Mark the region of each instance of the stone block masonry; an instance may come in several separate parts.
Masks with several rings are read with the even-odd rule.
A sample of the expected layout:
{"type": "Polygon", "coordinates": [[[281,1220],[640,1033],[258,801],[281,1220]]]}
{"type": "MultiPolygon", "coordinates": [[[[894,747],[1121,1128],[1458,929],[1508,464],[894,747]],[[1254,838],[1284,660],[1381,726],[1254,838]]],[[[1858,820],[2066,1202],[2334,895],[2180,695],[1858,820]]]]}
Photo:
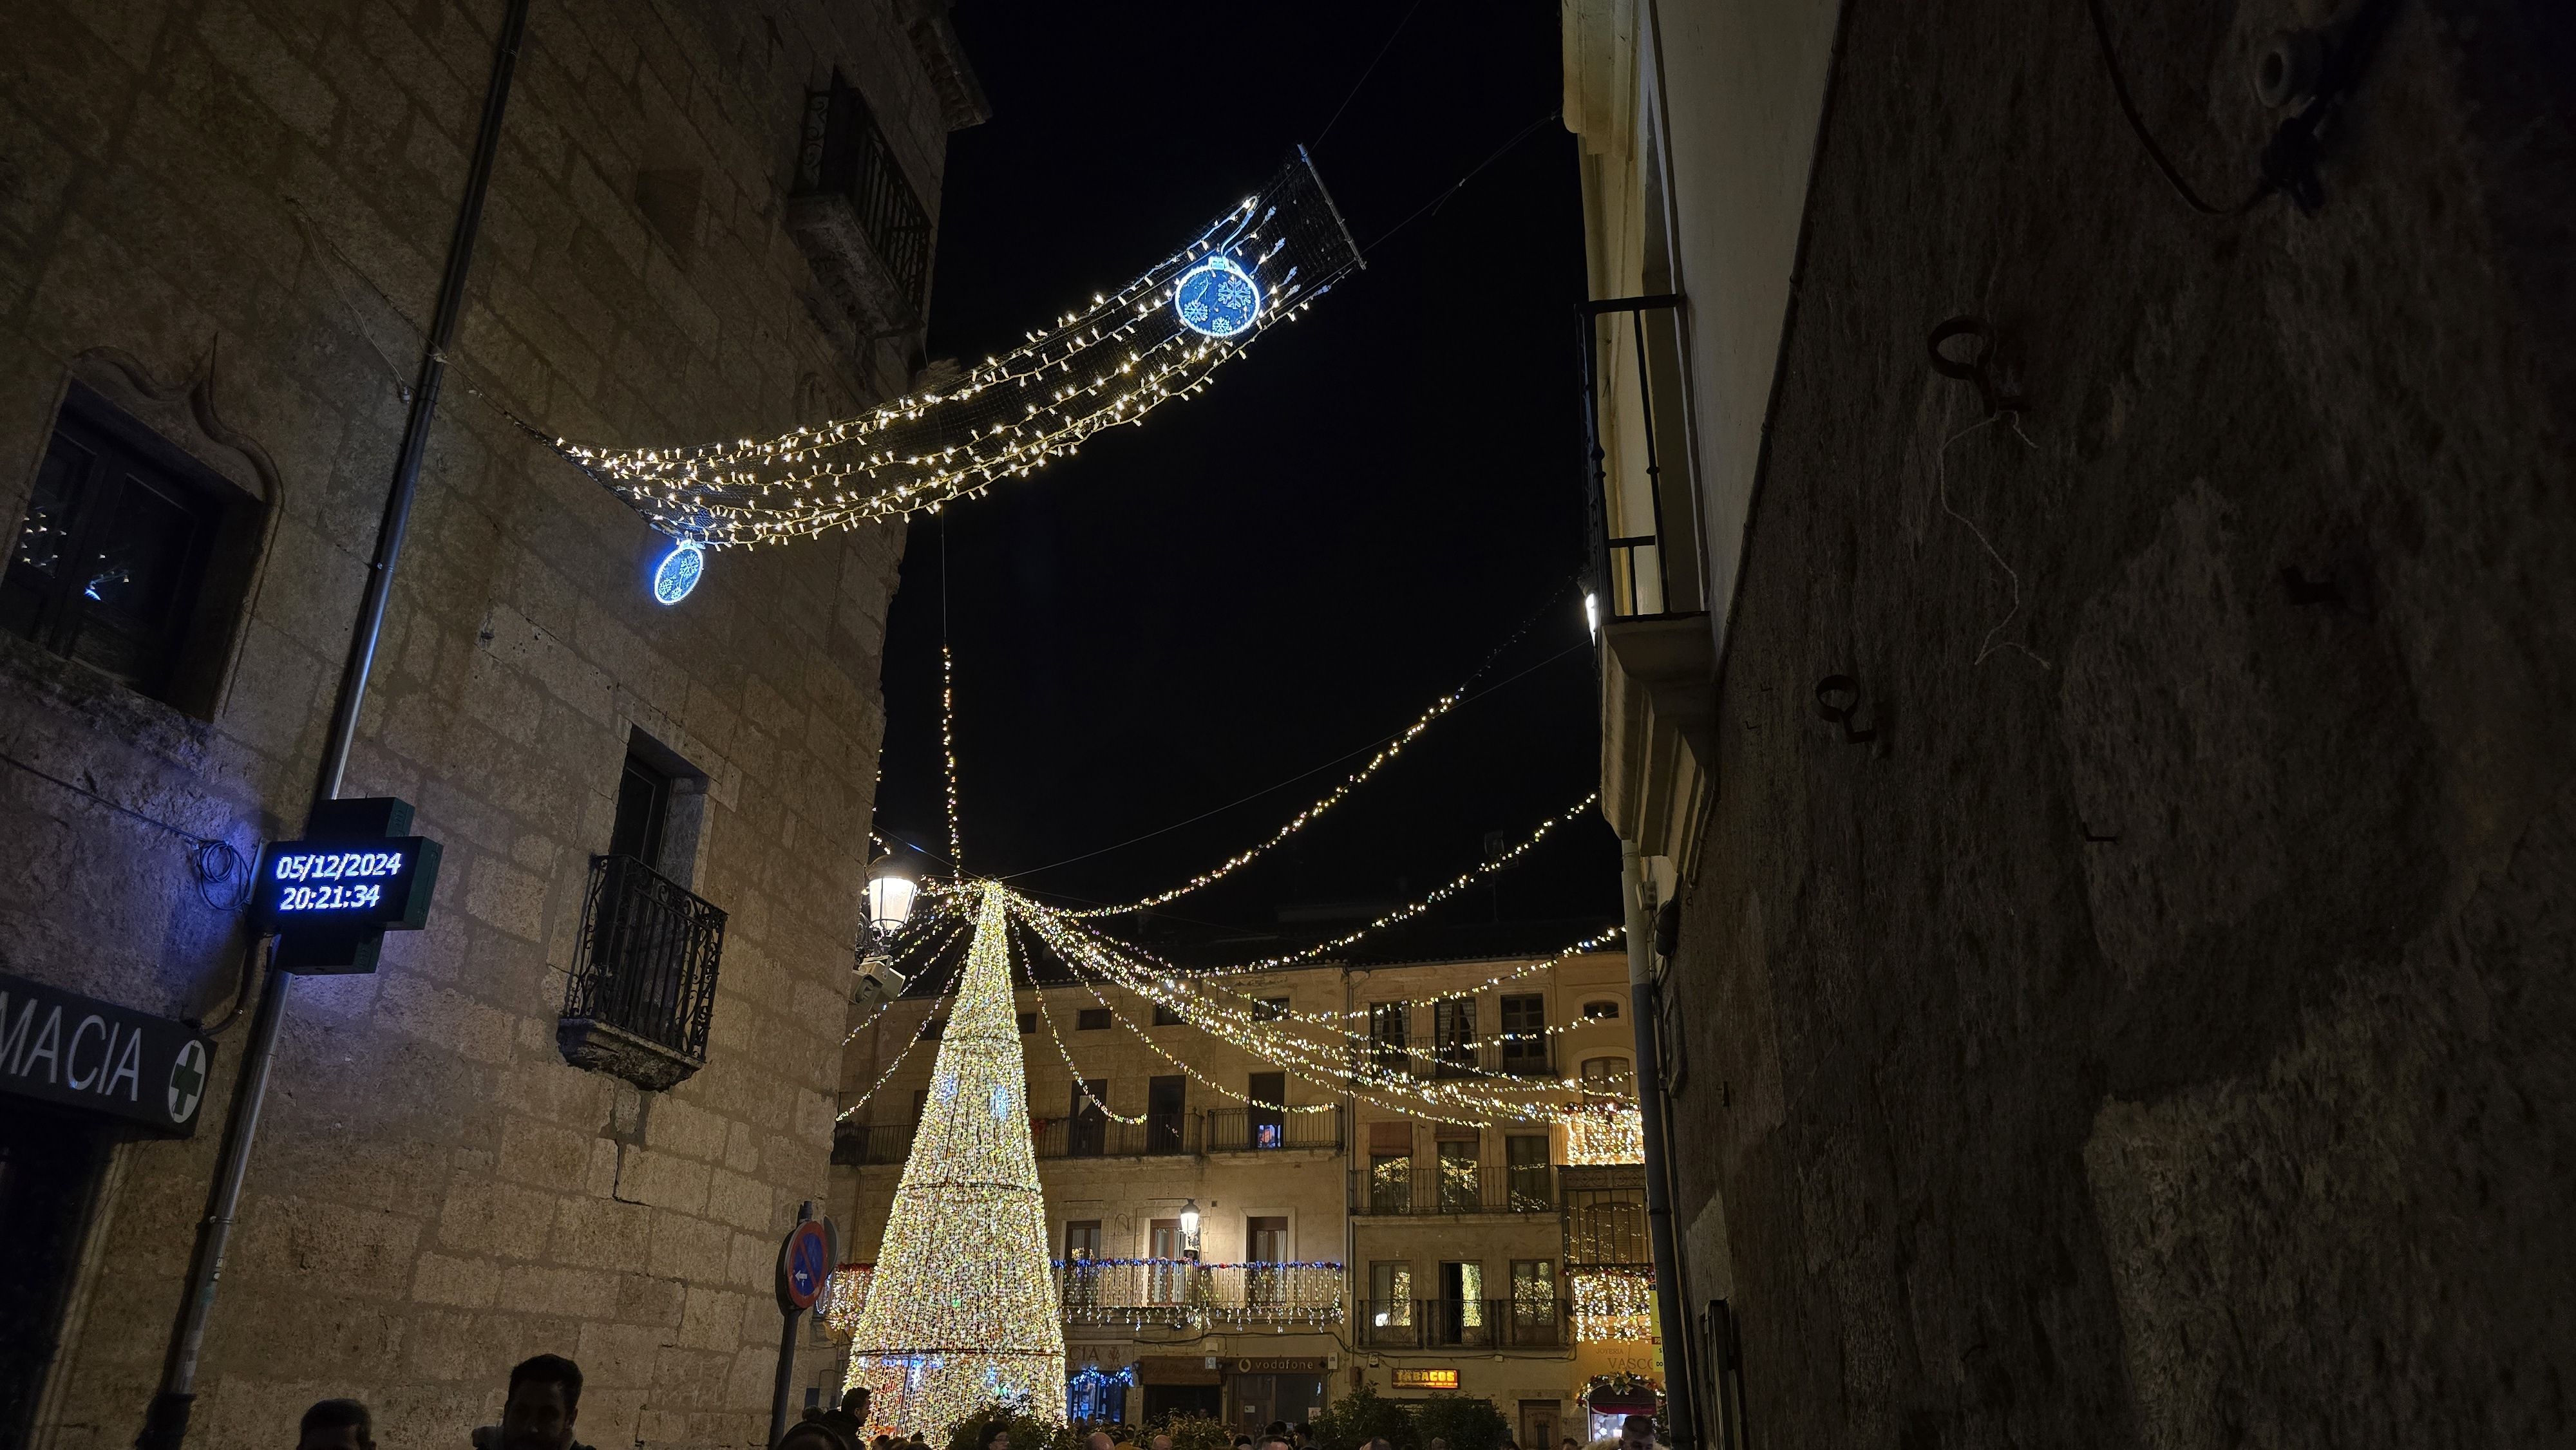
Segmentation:
{"type": "MultiPolygon", "coordinates": [[[[209,1333],[192,1446],[279,1445],[313,1398],[352,1394],[373,1406],[385,1450],[452,1446],[498,1414],[508,1364],[540,1350],[573,1354],[587,1371],[580,1438],[598,1446],[755,1444],[762,1437],[776,1337],[769,1262],[800,1201],[825,1196],[832,1097],[882,725],[878,656],[904,538],[895,526],[717,560],[694,597],[664,610],[643,589],[663,542],[616,499],[503,420],[494,403],[555,434],[625,442],[735,437],[850,409],[908,386],[917,338],[853,342],[779,222],[811,89],[838,69],[865,92],[915,188],[935,209],[957,59],[915,50],[914,4],[540,1],[533,9],[455,355],[350,772],[349,793],[403,796],[447,855],[430,928],[389,941],[379,973],[295,984],[240,1224],[209,1333]],[[730,914],[707,1066],[665,1095],[567,1067],[554,1042],[593,854],[606,850],[624,754],[639,731],[707,777],[685,885],[730,914]]],[[[168,1016],[227,1017],[245,949],[240,920],[200,897],[183,836],[221,839],[246,855],[301,823],[474,138],[500,0],[86,0],[12,15],[0,132],[0,523],[12,545],[68,383],[89,385],[265,505],[247,590],[202,709],[148,699],[9,633],[0,642],[0,969],[168,1016]]],[[[29,1432],[49,1450],[130,1444],[161,1369],[246,1030],[237,1018],[218,1031],[214,1080],[193,1139],[119,1141],[109,1153],[29,1432]]]]}

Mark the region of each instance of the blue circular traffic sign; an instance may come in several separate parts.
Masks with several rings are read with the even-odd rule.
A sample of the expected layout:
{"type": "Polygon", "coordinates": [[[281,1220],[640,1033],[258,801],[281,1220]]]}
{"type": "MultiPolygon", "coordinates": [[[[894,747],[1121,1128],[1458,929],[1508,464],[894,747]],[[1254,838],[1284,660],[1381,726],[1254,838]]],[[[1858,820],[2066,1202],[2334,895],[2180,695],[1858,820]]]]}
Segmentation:
{"type": "Polygon", "coordinates": [[[795,1312],[810,1309],[823,1292],[832,1269],[830,1242],[824,1225],[819,1219],[800,1222],[788,1235],[782,1245],[779,1264],[778,1291],[781,1302],[795,1312]]]}

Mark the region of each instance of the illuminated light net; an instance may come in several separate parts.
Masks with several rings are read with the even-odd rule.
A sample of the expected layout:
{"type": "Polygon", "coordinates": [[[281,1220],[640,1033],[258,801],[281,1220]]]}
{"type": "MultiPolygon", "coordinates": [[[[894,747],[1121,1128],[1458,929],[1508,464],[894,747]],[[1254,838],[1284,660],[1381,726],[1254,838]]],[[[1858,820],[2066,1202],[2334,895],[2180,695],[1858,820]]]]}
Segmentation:
{"type": "Polygon", "coordinates": [[[988,1402],[1015,1403],[1052,1424],[1064,1415],[1065,1354],[1045,1231],[1045,1215],[1025,1098],[1025,1074],[1010,978],[1003,891],[986,885],[953,1011],[933,1066],[930,1093],[894,1198],[880,1250],[852,1334],[847,1386],[872,1390],[871,1415],[880,1427],[918,1431],[938,1441],[950,1427],[988,1402]]]}
{"type": "Polygon", "coordinates": [[[668,448],[596,449],[556,439],[557,449],[592,473],[667,535],[718,547],[783,541],[935,508],[1070,454],[1089,436],[1206,389],[1215,370],[1280,322],[1294,318],[1363,260],[1303,150],[1278,173],[1185,246],[1113,294],[1100,295],[1006,355],[990,358],[954,380],[851,416],[775,436],[668,448]]]}

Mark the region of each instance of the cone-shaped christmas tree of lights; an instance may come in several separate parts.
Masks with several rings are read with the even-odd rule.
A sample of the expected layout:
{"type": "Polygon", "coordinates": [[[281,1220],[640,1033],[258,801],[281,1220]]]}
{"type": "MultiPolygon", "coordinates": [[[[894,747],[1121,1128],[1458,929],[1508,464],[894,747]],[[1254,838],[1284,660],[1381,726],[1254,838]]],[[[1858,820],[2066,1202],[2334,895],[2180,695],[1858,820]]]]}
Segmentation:
{"type": "Polygon", "coordinates": [[[928,1099],[896,1193],[866,1301],[853,1335],[848,1385],[872,1388],[871,1418],[878,1424],[923,1432],[938,1444],[950,1426],[988,1401],[1021,1401],[1044,1420],[1061,1421],[1064,1411],[1064,1352],[1028,1114],[1001,890],[987,885],[955,1003],[936,1056],[928,1099]]]}

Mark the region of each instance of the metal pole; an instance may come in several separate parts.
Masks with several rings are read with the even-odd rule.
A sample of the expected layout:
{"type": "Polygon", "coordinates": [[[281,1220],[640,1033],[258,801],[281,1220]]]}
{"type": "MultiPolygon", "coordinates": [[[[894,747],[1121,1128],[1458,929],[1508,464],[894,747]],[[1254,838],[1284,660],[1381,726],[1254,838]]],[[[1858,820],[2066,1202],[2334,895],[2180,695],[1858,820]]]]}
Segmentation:
{"type": "MultiPolygon", "coordinates": [[[[782,1289],[782,1334],[774,1383],[771,1413],[766,1445],[775,1446],[785,1432],[794,1372],[796,1329],[803,1312],[784,1302],[782,1289]]],[[[800,1225],[814,1218],[815,1204],[809,1199],[800,1205],[798,1220],[800,1225]]]]}
{"type": "MultiPolygon", "coordinates": [[[[329,725],[314,800],[318,803],[338,798],[419,479],[419,472],[445,369],[445,354],[454,339],[528,9],[528,0],[508,0],[500,26],[476,144],[432,322],[342,679],[329,725]]],[[[160,1385],[135,1443],[139,1450],[178,1450],[188,1430],[196,1371],[260,1117],[291,978],[271,964],[246,1048],[241,1079],[217,1167],[213,1195],[192,1262],[189,1292],[160,1385]]]]}
{"type": "Polygon", "coordinates": [[[1684,1309],[1673,1226],[1656,1041],[1656,996],[1652,970],[1651,930],[1644,904],[1640,853],[1635,843],[1622,841],[1622,872],[1638,1091],[1645,1162],[1647,1212],[1662,1344],[1665,1348],[1666,1398],[1674,1450],[1695,1450],[1697,1439],[1687,1367],[1688,1319],[1684,1309]]]}

